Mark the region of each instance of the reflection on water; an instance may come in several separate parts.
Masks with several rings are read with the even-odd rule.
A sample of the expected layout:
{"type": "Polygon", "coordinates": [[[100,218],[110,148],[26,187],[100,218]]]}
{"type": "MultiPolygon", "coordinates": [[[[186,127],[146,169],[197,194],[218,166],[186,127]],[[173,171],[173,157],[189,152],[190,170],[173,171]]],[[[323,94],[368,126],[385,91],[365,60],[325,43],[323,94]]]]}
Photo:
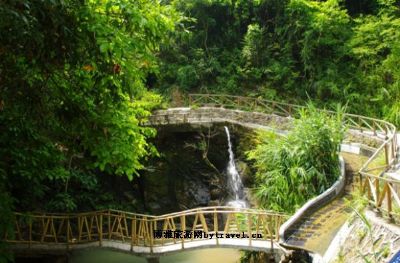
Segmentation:
{"type": "MultiPolygon", "coordinates": [[[[201,263],[205,262],[210,263],[240,263],[240,251],[235,249],[221,248],[215,248],[213,249],[206,249],[183,252],[161,257],[160,259],[160,263],[201,263]]],[[[92,263],[90,262],[101,263],[147,263],[145,258],[135,256],[124,253],[101,250],[89,250],[73,254],[70,261],[72,263],[92,263]]]]}

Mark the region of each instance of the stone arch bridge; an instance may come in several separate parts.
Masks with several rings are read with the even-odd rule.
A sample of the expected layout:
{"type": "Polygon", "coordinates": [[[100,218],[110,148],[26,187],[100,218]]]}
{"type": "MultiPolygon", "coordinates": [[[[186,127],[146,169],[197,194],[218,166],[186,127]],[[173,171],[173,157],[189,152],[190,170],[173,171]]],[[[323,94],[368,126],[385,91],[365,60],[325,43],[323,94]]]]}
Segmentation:
{"type": "MultiPolygon", "coordinates": [[[[278,251],[285,247],[304,249],[301,245],[287,243],[293,233],[293,226],[300,227],[299,223],[307,210],[323,206],[337,196],[339,191],[335,190],[325,198],[317,198],[292,217],[283,214],[260,210],[226,207],[204,207],[158,216],[146,215],[114,210],[109,210],[70,214],[32,213],[15,213],[14,235],[3,238],[9,243],[16,254],[32,253],[55,254],[77,249],[100,247],[151,257],[188,249],[215,247],[229,247],[247,250],[278,251]],[[192,236],[179,237],[187,232],[192,232],[192,236]],[[173,230],[172,234],[167,230],[173,230]]],[[[284,133],[291,128],[293,120],[304,107],[256,98],[222,95],[200,94],[190,94],[182,107],[155,111],[145,124],[154,126],[167,125],[188,125],[192,126],[205,125],[212,123],[231,123],[253,128],[271,129],[284,133]]],[[[358,172],[357,185],[369,199],[370,203],[389,217],[397,217],[393,208],[400,208],[399,188],[400,182],[398,178],[389,177],[387,172],[393,170],[397,162],[398,150],[395,125],[385,121],[352,114],[345,114],[344,121],[348,128],[345,151],[365,155],[364,161],[358,172]]]]}

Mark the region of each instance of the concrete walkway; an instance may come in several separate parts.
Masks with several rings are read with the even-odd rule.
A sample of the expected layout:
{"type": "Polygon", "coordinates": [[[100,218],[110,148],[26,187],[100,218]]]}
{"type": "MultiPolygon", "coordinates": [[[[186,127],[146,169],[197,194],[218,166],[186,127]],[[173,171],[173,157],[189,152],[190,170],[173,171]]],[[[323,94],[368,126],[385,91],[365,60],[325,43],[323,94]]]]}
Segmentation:
{"type": "Polygon", "coordinates": [[[99,242],[95,242],[80,244],[69,245],[68,250],[65,244],[58,244],[54,243],[42,244],[38,243],[29,245],[30,244],[9,244],[13,251],[13,252],[19,255],[30,254],[46,254],[61,255],[66,253],[66,251],[89,249],[108,249],[136,255],[149,257],[154,256],[159,256],[176,253],[184,250],[184,251],[209,248],[231,248],[243,250],[271,252],[278,253],[282,253],[282,249],[278,243],[265,240],[253,240],[250,244],[248,239],[218,239],[218,245],[216,239],[207,239],[203,240],[185,242],[183,247],[181,243],[172,243],[161,246],[154,246],[151,252],[150,247],[136,246],[132,246],[128,243],[104,240],[101,247],[99,246],[99,242]]]}
{"type": "Polygon", "coordinates": [[[286,239],[286,243],[291,246],[323,255],[325,253],[340,227],[347,221],[350,210],[346,205],[345,199],[351,199],[351,193],[355,187],[353,179],[353,174],[357,172],[365,161],[367,157],[349,153],[343,153],[341,154],[345,161],[346,165],[346,189],[342,196],[337,198],[320,209],[313,212],[312,211],[297,224],[293,225],[289,231],[293,229],[293,234],[286,239]]]}

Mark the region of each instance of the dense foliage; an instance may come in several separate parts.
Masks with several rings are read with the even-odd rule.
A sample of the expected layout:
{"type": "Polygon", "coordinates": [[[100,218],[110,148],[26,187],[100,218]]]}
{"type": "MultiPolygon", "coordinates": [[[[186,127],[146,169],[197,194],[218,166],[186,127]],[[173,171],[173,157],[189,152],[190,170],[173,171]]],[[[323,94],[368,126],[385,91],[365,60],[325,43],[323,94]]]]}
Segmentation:
{"type": "Polygon", "coordinates": [[[99,186],[98,181],[105,175],[124,175],[131,179],[142,166],[142,159],[156,152],[146,139],[155,135],[154,129],[140,125],[160,101],[160,96],[146,91],[146,76],[156,70],[155,55],[161,43],[168,39],[167,32],[173,31],[180,17],[171,7],[152,0],[108,0],[48,0],[40,1],[18,0],[6,1],[0,3],[0,164],[0,205],[1,209],[0,236],[7,230],[8,215],[12,205],[18,210],[44,209],[52,211],[71,211],[79,209],[93,209],[94,203],[105,196],[96,194],[99,186]]]}
{"type": "MultiPolygon", "coordinates": [[[[143,166],[143,160],[157,152],[148,140],[155,135],[155,129],[141,126],[152,109],[160,104],[162,98],[153,91],[181,98],[180,94],[194,91],[237,94],[301,103],[311,98],[319,106],[332,106],[339,102],[348,105],[349,112],[382,117],[400,125],[400,17],[399,2],[394,0],[207,0],[2,0],[0,6],[0,237],[9,229],[13,210],[75,211],[93,209],[114,201],[100,188],[110,182],[106,179],[118,174],[132,179],[143,166]]],[[[337,158],[336,149],[342,133],[337,120],[318,114],[312,109],[304,113],[289,137],[282,138],[260,134],[261,145],[250,155],[257,165],[258,195],[265,206],[281,211],[292,211],[310,197],[324,190],[337,177],[337,158]],[[265,201],[275,196],[274,202],[265,201]]],[[[0,262],[3,248],[0,243],[0,262]]]]}
{"type": "Polygon", "coordinates": [[[187,92],[199,91],[206,92],[221,92],[254,96],[302,103],[310,98],[317,102],[319,106],[332,106],[339,102],[343,104],[347,103],[350,112],[386,118],[400,125],[399,105],[400,93],[400,73],[396,64],[400,59],[399,47],[400,39],[400,13],[398,1],[390,0],[330,0],[322,1],[300,0],[173,0],[175,7],[191,19],[186,20],[185,24],[190,33],[176,32],[173,44],[163,48],[160,57],[163,63],[157,81],[157,87],[166,94],[172,89],[187,92]]]}
{"type": "Polygon", "coordinates": [[[256,175],[256,184],[255,195],[262,207],[283,212],[293,212],[311,198],[321,193],[331,186],[337,179],[340,172],[338,154],[340,142],[342,141],[344,132],[341,118],[342,114],[332,115],[316,110],[312,105],[301,113],[299,119],[295,120],[293,129],[285,137],[272,132],[260,132],[256,148],[248,153],[249,159],[254,161],[257,170],[256,175]]]}

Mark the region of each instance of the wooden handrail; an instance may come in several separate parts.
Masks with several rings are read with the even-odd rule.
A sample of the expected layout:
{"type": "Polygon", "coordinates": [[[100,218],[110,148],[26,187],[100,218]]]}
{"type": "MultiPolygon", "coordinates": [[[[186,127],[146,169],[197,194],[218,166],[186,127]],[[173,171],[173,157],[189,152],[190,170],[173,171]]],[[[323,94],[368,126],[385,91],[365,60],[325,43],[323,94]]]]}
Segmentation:
{"type": "Polygon", "coordinates": [[[192,209],[159,216],[153,216],[115,210],[105,210],[81,213],[61,214],[15,213],[15,235],[3,238],[6,242],[24,244],[49,244],[66,245],[66,250],[77,244],[97,242],[100,247],[105,240],[129,243],[131,247],[136,246],[149,247],[152,252],[154,247],[170,245],[180,242],[183,249],[185,243],[205,239],[205,237],[195,239],[193,235],[198,231],[209,234],[217,232],[224,235],[228,233],[240,233],[245,232],[249,237],[249,247],[252,239],[277,241],[279,237],[279,227],[287,215],[263,210],[217,206],[192,209]],[[165,236],[167,230],[183,234],[187,231],[191,231],[192,238],[169,238],[165,236]],[[163,238],[156,238],[157,231],[161,231],[163,238]]]}

